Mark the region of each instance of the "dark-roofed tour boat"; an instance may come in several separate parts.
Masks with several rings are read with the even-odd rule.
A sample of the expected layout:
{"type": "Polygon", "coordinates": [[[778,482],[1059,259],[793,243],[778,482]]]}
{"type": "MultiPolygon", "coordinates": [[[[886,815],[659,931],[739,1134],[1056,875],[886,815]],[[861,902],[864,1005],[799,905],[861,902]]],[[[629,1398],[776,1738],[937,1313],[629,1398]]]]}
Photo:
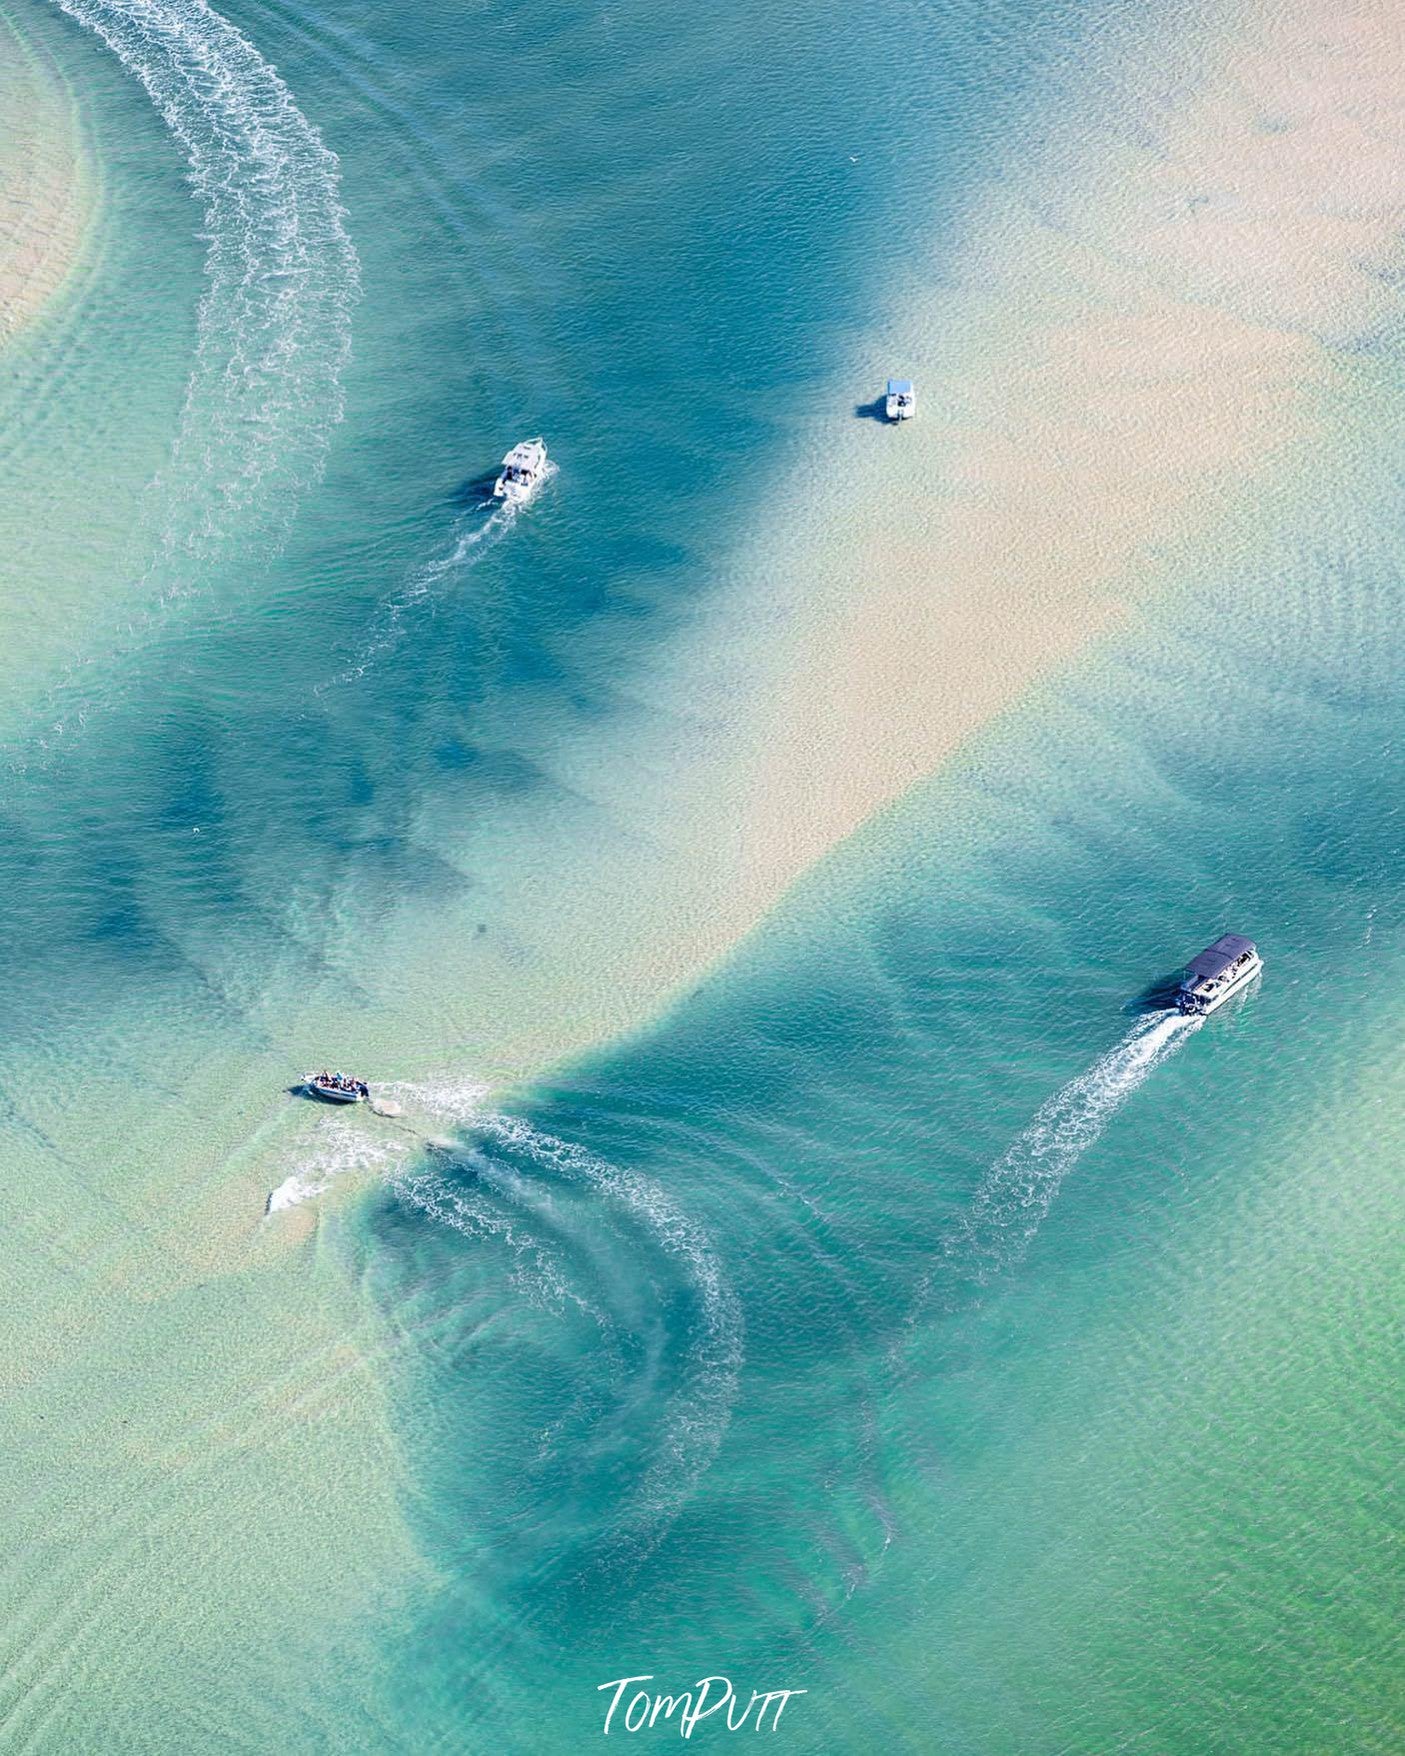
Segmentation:
{"type": "Polygon", "coordinates": [[[1263,962],[1252,940],[1235,934],[1225,934],[1188,963],[1177,994],[1177,1009],[1184,1015],[1199,1016],[1208,1015],[1246,986],[1263,969],[1263,962]]]}

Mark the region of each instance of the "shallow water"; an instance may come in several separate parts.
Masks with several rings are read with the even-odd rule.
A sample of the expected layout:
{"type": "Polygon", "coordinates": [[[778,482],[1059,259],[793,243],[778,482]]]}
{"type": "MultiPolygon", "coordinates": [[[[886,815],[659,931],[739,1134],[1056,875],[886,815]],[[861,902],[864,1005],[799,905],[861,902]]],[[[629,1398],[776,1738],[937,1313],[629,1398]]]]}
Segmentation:
{"type": "MultiPolygon", "coordinates": [[[[1290,337],[1251,416],[1176,469],[1103,473],[1077,431],[1126,433],[1125,374],[1084,421],[1071,397],[1126,286],[1052,251],[986,279],[984,249],[1037,209],[1042,239],[1120,210],[1154,234],[1145,155],[1084,162],[1141,78],[1158,117],[1253,34],[1231,8],[1150,19],[1123,6],[676,9],[653,1],[521,11],[69,1],[15,12],[72,80],[103,186],[85,270],[6,351],[6,599],[23,633],[4,675],[5,1161],[10,1174],[7,1727],[16,1749],[568,1749],[600,1733],[607,1678],[799,1689],[781,1734],[815,1750],[1395,1749],[1400,1657],[1386,1553],[1398,1223],[1391,1200],[1399,959],[1398,301],[1373,227],[1226,294],[1215,357],[1238,362],[1230,319],[1290,337]],[[865,523],[851,486],[893,437],[860,412],[889,369],[960,309],[970,325],[933,370],[965,396],[972,429],[1039,405],[1077,541],[1007,583],[1080,631],[978,704],[987,727],[757,916],[806,860],[936,761],[921,739],[842,765],[813,743],[832,817],[778,814],[828,675],[811,661],[824,614],[882,595],[850,569],[865,523]],[[1185,955],[1228,926],[1264,946],[1262,984],[1203,1027],[1164,1024],[1138,1007],[1185,955]],[[509,520],[481,495],[496,457],[526,431],[546,433],[560,470],[537,505],[509,520]],[[327,1056],[371,1073],[401,1115],[323,1113],[285,1089],[327,1056]],[[1066,578],[1106,548],[1121,624],[1093,650],[1066,578]],[[1009,336],[1051,346],[1049,375],[1009,373],[1009,336]],[[755,824],[801,850],[753,871],[755,824]],[[1070,208],[1049,209],[1047,131],[1070,208]],[[894,232],[922,247],[895,281],[894,232]]],[[[961,434],[936,399],[894,479],[1011,520],[1043,478],[1003,499],[979,445],[959,482],[928,481],[961,434]]],[[[1174,338],[1204,267],[1157,243],[1138,275],[1185,274],[1174,338]]],[[[979,651],[979,622],[953,603],[951,641],[979,651]]]]}
{"type": "Polygon", "coordinates": [[[1109,1748],[1136,1732],[1163,1748],[1204,1749],[1227,1723],[1248,1748],[1389,1749],[1396,1726],[1387,1552],[1393,1263],[1400,1241],[1390,1184],[1399,1110],[1391,1058],[1400,954],[1398,889],[1381,882],[1400,837],[1388,559],[1395,536],[1382,522],[1379,551],[1337,575],[1338,602],[1381,603],[1374,661],[1299,647],[1281,589],[1312,548],[1285,549],[1266,574],[1199,590],[1012,724],[806,884],[779,918],[656,1033],[523,1095],[513,1115],[461,1124],[461,1149],[416,1161],[434,1202],[388,1193],[362,1211],[362,1258],[388,1314],[436,1335],[399,1390],[433,1493],[420,1530],[448,1580],[407,1651],[409,1669],[445,1663],[478,1603],[509,1604],[503,1648],[456,1658],[510,1741],[528,1698],[561,1745],[586,1732],[593,1683],[653,1669],[680,1685],[715,1669],[759,1687],[808,1687],[786,1728],[799,1747],[1109,1748]],[[1124,1016],[1176,962],[1188,920],[1248,924],[1272,954],[1259,988],[1204,1024],[1124,1016]],[[685,1206],[730,1286],[741,1326],[721,1366],[695,1259],[671,1253],[648,1207],[595,1170],[606,1200],[579,1203],[575,1158],[657,1181],[685,1206]],[[1166,703],[1203,633],[1251,605],[1260,639],[1242,653],[1220,650],[1221,704],[1191,723],[1166,703]],[[458,1201],[473,1215],[471,1254],[442,1222],[458,1201]],[[639,1484],[660,1468],[676,1486],[640,1505],[639,1484]],[[669,1416],[682,1385],[696,1420],[680,1429],[669,1416]]]}

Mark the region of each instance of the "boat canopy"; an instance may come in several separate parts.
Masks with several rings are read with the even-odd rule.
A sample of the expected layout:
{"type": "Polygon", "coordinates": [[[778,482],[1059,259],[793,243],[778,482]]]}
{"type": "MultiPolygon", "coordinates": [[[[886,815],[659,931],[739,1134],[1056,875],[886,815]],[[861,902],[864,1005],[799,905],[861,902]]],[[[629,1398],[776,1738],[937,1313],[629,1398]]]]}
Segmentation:
{"type": "Polygon", "coordinates": [[[1225,934],[1204,951],[1196,956],[1187,966],[1188,973],[1200,980],[1213,979],[1221,975],[1243,955],[1255,951],[1254,942],[1243,936],[1232,934],[1225,934]]]}
{"type": "Polygon", "coordinates": [[[912,380],[889,379],[887,383],[887,395],[892,396],[912,395],[913,391],[913,384],[912,380]]]}

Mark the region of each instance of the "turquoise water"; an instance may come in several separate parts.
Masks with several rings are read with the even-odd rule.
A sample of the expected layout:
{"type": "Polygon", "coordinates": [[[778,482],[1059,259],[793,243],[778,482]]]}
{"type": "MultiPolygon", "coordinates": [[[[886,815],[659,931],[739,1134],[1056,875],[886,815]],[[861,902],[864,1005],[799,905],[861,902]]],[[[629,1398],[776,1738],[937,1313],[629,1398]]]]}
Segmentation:
{"type": "MultiPolygon", "coordinates": [[[[604,7],[115,6],[5,9],[65,69],[102,179],[102,215],[65,300],[6,351],[8,590],[23,632],[4,689],[5,1155],[11,1178],[8,1740],[23,1749],[568,1750],[601,1733],[607,1679],[650,1672],[671,1693],[722,1672],[742,1690],[800,1689],[777,1734],[807,1751],[1394,1750],[1401,1740],[1400,1646],[1388,1546],[1398,1355],[1399,690],[1398,312],[1323,352],[1336,399],[1306,462],[1223,507],[1211,542],[1172,544],[1166,585],[802,878],[725,959],[667,961],[726,884],[671,818],[725,835],[737,735],[722,683],[678,683],[710,607],[752,580],[745,557],[798,509],[815,532],[817,586],[851,492],[807,436],[839,406],[850,443],[887,437],[853,413],[891,369],[894,235],[931,249],[935,284],[961,277],[960,230],[1057,116],[1103,103],[1090,44],[1145,58],[1157,105],[1237,16],[1144,18],[1122,6],[604,7]],[[1227,926],[1254,934],[1269,962],[1258,990],[1204,1027],[1163,1025],[1143,1008],[1184,956],[1227,926]],[[316,1117],[282,1088],[328,1053],[374,1073],[403,1118],[316,1117]],[[544,431],[559,471],[531,515],[504,521],[481,491],[507,442],[544,431]]],[[[788,601],[778,586],[720,625],[783,652],[788,601]]]]}
{"type": "Polygon", "coordinates": [[[1296,545],[1227,587],[1200,589],[998,733],[805,884],[780,917],[654,1034],[537,1087],[510,1133],[494,1123],[364,1213],[361,1262],[393,1321],[435,1335],[400,1392],[432,1492],[422,1534],[450,1581],[425,1617],[408,1665],[443,1664],[483,1602],[509,1605],[507,1655],[457,1654],[479,1704],[497,1704],[506,1738],[544,1671],[570,1682],[540,1747],[584,1733],[592,1682],[660,1667],[810,1689],[786,1730],[800,1748],[1104,1749],[1140,1735],[1159,1749],[1390,1749],[1396,1740],[1398,1636],[1389,1613],[1391,1309],[1400,1243],[1389,1165],[1399,1144],[1393,1050],[1400,970],[1398,889],[1383,882],[1399,839],[1394,532],[1382,521],[1331,581],[1343,643],[1300,640],[1301,617],[1327,605],[1296,545]],[[1174,969],[1186,918],[1246,923],[1275,954],[1259,993],[1212,1023],[1164,1026],[1161,1056],[1128,1054],[1146,979],[1174,969]],[[1210,663],[1222,697],[1191,718],[1175,708],[1188,667],[1210,663]],[[685,1204],[709,1255],[671,1231],[650,1182],[685,1204]],[[1256,637],[1239,652],[1205,638],[1252,607],[1256,637]],[[1084,1090],[1025,1133],[1054,1093],[1082,1080],[1084,1090]],[[733,1300],[712,1296],[707,1261],[725,1268],[733,1300]]]}

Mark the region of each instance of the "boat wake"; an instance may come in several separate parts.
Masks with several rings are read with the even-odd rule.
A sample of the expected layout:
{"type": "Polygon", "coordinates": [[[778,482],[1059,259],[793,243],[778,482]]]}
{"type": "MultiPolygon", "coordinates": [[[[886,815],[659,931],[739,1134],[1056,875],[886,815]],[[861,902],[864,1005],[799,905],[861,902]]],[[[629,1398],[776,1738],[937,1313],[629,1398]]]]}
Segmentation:
{"type": "MultiPolygon", "coordinates": [[[[498,502],[486,514],[480,505],[456,519],[443,550],[411,571],[401,586],[383,603],[373,617],[370,630],[355,660],[327,683],[318,687],[317,693],[358,681],[402,646],[416,614],[427,612],[475,566],[484,559],[511,531],[524,507],[498,502]]],[[[543,487],[557,472],[557,465],[548,459],[541,472],[543,487]]]]}
{"type": "Polygon", "coordinates": [[[315,691],[319,695],[362,679],[374,666],[390,657],[402,644],[416,613],[432,609],[436,599],[507,536],[515,520],[518,509],[496,505],[485,517],[480,508],[456,522],[446,550],[412,570],[404,582],[372,615],[370,628],[353,661],[315,691]]]}
{"type": "Polygon", "coordinates": [[[377,1091],[390,1096],[401,1105],[402,1112],[458,1125],[471,1121],[483,1110],[489,1089],[477,1081],[465,1078],[444,1078],[430,1081],[391,1081],[378,1086],[377,1091]]]}
{"type": "Polygon", "coordinates": [[[1018,1262],[1047,1215],[1068,1172],[1100,1136],[1115,1113],[1139,1086],[1204,1023],[1204,1018],[1157,1012],[1139,1020],[1120,1042],[1042,1105],[1031,1123],[987,1173],[948,1248],[981,1283],[1018,1262]]]}
{"type": "Polygon", "coordinates": [[[707,1234],[655,1182],[513,1117],[485,1109],[486,1090],[474,1081],[392,1082],[377,1090],[394,1096],[402,1111],[385,1130],[370,1130],[363,1121],[334,1115],[319,1122],[312,1150],[268,1199],[270,1215],[317,1198],[336,1178],[355,1171],[375,1175],[398,1202],[436,1224],[479,1241],[492,1239],[512,1250],[518,1265],[513,1279],[534,1297],[559,1307],[569,1302],[591,1318],[609,1341],[617,1326],[606,1310],[575,1288],[561,1246],[571,1244],[570,1234],[551,1235],[563,1222],[549,1191],[553,1180],[585,1186],[617,1215],[630,1235],[630,1256],[641,1246],[670,1263],[685,1292],[688,1317],[649,1461],[614,1527],[613,1543],[622,1558],[637,1562],[660,1542],[716,1455],[729,1425],[743,1356],[743,1323],[740,1305],[707,1234]],[[435,1153],[447,1155],[471,1176],[463,1177],[435,1153]]]}
{"type": "Polygon", "coordinates": [[[427,1118],[440,1118],[457,1125],[468,1121],[482,1108],[487,1088],[469,1080],[443,1080],[429,1083],[402,1081],[379,1085],[369,1107],[373,1114],[392,1123],[391,1129],[369,1129],[358,1119],[341,1113],[319,1117],[310,1148],[302,1147],[295,1169],[268,1196],[265,1211],[267,1216],[299,1206],[324,1194],[334,1181],[347,1174],[366,1173],[390,1180],[407,1178],[406,1161],[421,1146],[444,1151],[456,1145],[452,1137],[434,1136],[414,1124],[427,1118]]]}
{"type": "Polygon", "coordinates": [[[536,1227],[530,1201],[492,1174],[492,1166],[473,1164],[478,1176],[477,1186],[461,1186],[420,1160],[412,1165],[402,1162],[392,1167],[385,1183],[398,1201],[438,1224],[476,1241],[492,1239],[510,1251],[518,1263],[512,1278],[521,1291],[538,1304],[556,1307],[573,1304],[608,1335],[612,1327],[606,1315],[573,1287],[568,1273],[536,1227]]]}
{"type": "Polygon", "coordinates": [[[57,0],[63,11],[101,39],[140,82],[188,159],[190,186],[204,210],[205,289],[198,308],[196,354],[169,463],[151,485],[141,541],[146,557],[142,578],[156,586],[158,603],[187,591],[235,533],[255,560],[272,555],[284,541],[300,494],[319,477],[343,402],[340,378],[350,347],[350,313],[359,289],[358,259],[344,226],[336,158],[298,107],[278,73],[234,26],[202,0],[57,0]]]}
{"type": "Polygon", "coordinates": [[[330,1116],[319,1120],[311,1148],[302,1153],[296,1169],[269,1194],[265,1212],[270,1215],[292,1209],[323,1194],[337,1178],[354,1172],[386,1174],[405,1156],[408,1143],[395,1139],[376,1138],[348,1120],[330,1116]]]}
{"type": "Polygon", "coordinates": [[[744,1351],[742,1310],[720,1261],[700,1225],[684,1214],[655,1182],[509,1116],[494,1113],[476,1119],[473,1132],[488,1145],[502,1147],[539,1168],[590,1186],[644,1231],[652,1245],[676,1266],[689,1290],[696,1318],[676,1386],[668,1399],[654,1459],[636,1485],[632,1503],[617,1527],[618,1546],[635,1562],[657,1547],[715,1457],[730,1423],[744,1351]]]}

